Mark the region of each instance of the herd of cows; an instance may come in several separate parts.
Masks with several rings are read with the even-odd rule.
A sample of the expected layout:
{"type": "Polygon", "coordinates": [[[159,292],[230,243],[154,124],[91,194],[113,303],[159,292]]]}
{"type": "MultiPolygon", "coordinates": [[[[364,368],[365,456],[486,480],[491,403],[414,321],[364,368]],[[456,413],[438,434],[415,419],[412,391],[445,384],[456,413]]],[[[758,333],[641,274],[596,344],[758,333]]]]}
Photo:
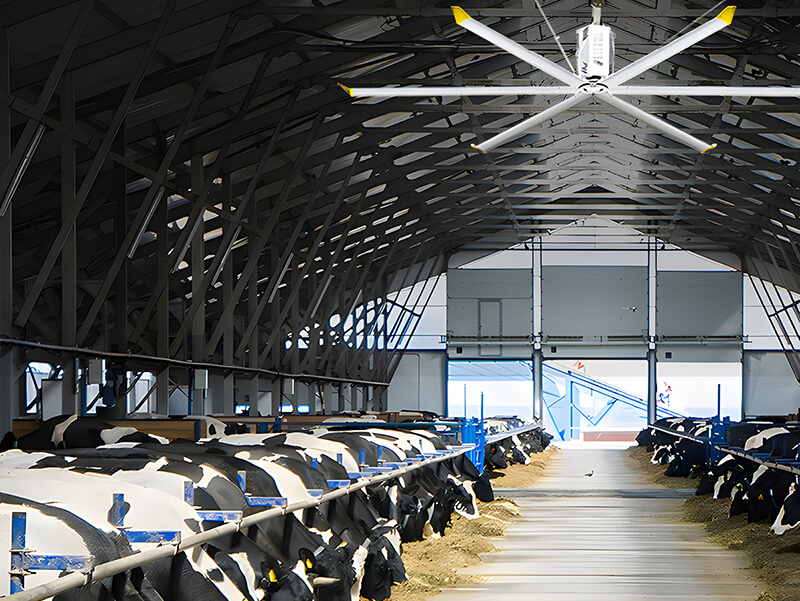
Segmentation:
{"type": "MultiPolygon", "coordinates": [[[[194,601],[331,600],[389,599],[392,585],[406,580],[401,543],[443,536],[454,512],[470,519],[478,517],[477,501],[493,500],[490,472],[513,463],[529,463],[529,454],[545,448],[550,439],[538,429],[509,436],[486,445],[487,470],[481,473],[463,453],[455,452],[431,426],[405,429],[328,427],[323,424],[309,431],[268,434],[233,433],[229,424],[209,422],[209,438],[201,441],[167,440],[128,428],[110,427],[93,418],[64,416],[46,421],[35,431],[18,439],[8,433],[0,445],[0,542],[10,578],[0,580],[0,596],[48,582],[68,571],[90,571],[92,567],[217,528],[272,507],[293,507],[308,499],[303,510],[273,512],[275,518],[258,521],[195,547],[55,596],[56,600],[194,601]],[[327,493],[368,477],[393,472],[399,474],[335,498],[327,493]]],[[[514,425],[487,421],[488,430],[497,434],[514,425]]]]}
{"type": "MultiPolygon", "coordinates": [[[[652,428],[643,429],[637,437],[637,443],[653,452],[652,463],[667,465],[665,475],[680,477],[700,477],[696,495],[713,495],[714,499],[730,500],[730,516],[745,514],[749,523],[770,520],[772,532],[780,535],[800,524],[800,494],[797,474],[765,465],[741,455],[748,455],[777,464],[797,463],[800,440],[800,430],[770,423],[746,422],[730,424],[725,443],[730,450],[740,452],[710,454],[707,444],[687,438],[683,438],[652,428]]],[[[659,420],[655,425],[680,434],[701,438],[710,438],[712,426],[712,420],[675,417],[659,420]]]]}

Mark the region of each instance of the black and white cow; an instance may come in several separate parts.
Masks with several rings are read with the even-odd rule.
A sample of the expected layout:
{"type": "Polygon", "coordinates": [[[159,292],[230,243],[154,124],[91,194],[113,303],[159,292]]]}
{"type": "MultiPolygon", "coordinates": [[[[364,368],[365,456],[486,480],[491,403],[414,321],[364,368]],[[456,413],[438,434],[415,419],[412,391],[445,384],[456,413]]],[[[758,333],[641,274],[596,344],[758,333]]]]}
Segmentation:
{"type": "Polygon", "coordinates": [[[45,420],[35,431],[17,438],[12,432],[7,432],[0,443],[0,452],[14,448],[25,450],[40,450],[66,448],[86,448],[121,442],[145,443],[143,442],[166,443],[166,439],[140,432],[131,427],[113,427],[94,417],[80,417],[76,415],[62,415],[45,420]]]}
{"type": "MultiPolygon", "coordinates": [[[[147,437],[141,442],[91,434],[62,434],[79,421],[64,419],[25,440],[23,447],[41,445],[47,452],[8,451],[0,454],[1,491],[36,503],[54,503],[106,537],[121,537],[119,528],[111,524],[109,511],[114,493],[125,493],[125,527],[147,530],[177,530],[185,537],[214,526],[202,520],[197,510],[241,511],[245,516],[260,510],[248,503],[248,497],[285,497],[291,502],[313,499],[313,495],[330,491],[328,480],[349,480],[359,469],[359,450],[366,465],[382,462],[401,461],[446,448],[440,438],[430,431],[345,431],[322,428],[317,432],[268,435],[216,435],[204,442],[177,441],[167,444],[147,437]],[[188,481],[194,490],[194,508],[183,499],[188,481]],[[55,426],[70,421],[59,436],[54,437],[55,426]],[[240,488],[239,475],[246,474],[246,490],[240,488]],[[49,487],[35,486],[45,478],[49,487]],[[95,448],[72,448],[77,444],[95,448]]],[[[389,597],[392,584],[406,580],[400,545],[402,541],[443,534],[454,511],[473,518],[478,515],[475,501],[480,474],[462,455],[304,510],[276,517],[148,566],[134,575],[133,589],[144,601],[163,599],[243,599],[250,601],[273,599],[356,601],[359,597],[381,600],[389,597]]],[[[136,542],[124,554],[143,548],[136,542]]]]}

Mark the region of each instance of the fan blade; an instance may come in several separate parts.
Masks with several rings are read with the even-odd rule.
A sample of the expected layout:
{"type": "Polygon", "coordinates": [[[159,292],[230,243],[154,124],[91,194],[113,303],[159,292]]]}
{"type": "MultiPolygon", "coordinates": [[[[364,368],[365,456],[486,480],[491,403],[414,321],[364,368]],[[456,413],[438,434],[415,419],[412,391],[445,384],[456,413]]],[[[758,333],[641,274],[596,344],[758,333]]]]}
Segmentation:
{"type": "Polygon", "coordinates": [[[715,148],[717,144],[708,144],[686,133],[678,128],[663,120],[648,113],[624,100],[617,98],[610,94],[597,94],[596,97],[637,119],[649,125],[670,137],[696,150],[702,154],[715,148]]]}
{"type": "Polygon", "coordinates": [[[585,82],[569,71],[538,54],[525,48],[516,42],[473,19],[462,9],[453,5],[452,9],[456,22],[463,27],[502,49],[568,85],[577,86],[585,82]]]}
{"type": "Polygon", "coordinates": [[[358,88],[350,88],[341,84],[337,84],[352,97],[371,97],[386,98],[401,97],[462,96],[505,96],[510,95],[514,96],[533,95],[566,95],[575,93],[578,88],[559,86],[552,87],[546,86],[460,86],[442,87],[358,88]]]}
{"type": "Polygon", "coordinates": [[[611,86],[623,83],[653,67],[724,28],[731,23],[736,6],[728,6],[718,15],[694,30],[657,49],[601,80],[606,85],[611,86]]]}
{"type": "Polygon", "coordinates": [[[570,108],[588,96],[581,94],[576,94],[519,123],[505,131],[478,145],[470,145],[476,149],[483,153],[499,146],[507,141],[518,137],[526,133],[535,126],[554,117],[570,108]]]}
{"type": "Polygon", "coordinates": [[[621,87],[611,87],[607,90],[614,95],[627,95],[644,96],[648,95],[665,96],[708,96],[731,97],[800,97],[800,87],[758,87],[752,86],[742,87],[710,86],[625,86],[621,87]]]}

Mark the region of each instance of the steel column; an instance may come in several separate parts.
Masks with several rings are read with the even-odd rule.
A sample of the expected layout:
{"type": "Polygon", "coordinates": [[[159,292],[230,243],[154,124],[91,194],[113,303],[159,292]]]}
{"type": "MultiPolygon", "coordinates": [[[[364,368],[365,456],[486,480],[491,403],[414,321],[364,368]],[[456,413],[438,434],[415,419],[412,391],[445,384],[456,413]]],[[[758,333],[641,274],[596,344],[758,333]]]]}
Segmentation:
{"type": "MultiPolygon", "coordinates": [[[[260,364],[260,345],[259,341],[260,329],[255,327],[249,336],[242,335],[242,339],[247,341],[248,348],[240,353],[236,352],[233,356],[238,356],[242,360],[246,357],[247,365],[252,368],[258,368],[260,364]]],[[[255,264],[247,282],[247,298],[246,313],[248,325],[257,311],[258,303],[258,291],[259,265],[255,264]]],[[[251,408],[257,406],[259,393],[259,378],[256,373],[248,380],[246,388],[251,408]]],[[[256,203],[252,202],[245,208],[248,220],[254,227],[258,227],[258,209],[256,203]]],[[[232,323],[234,312],[227,315],[223,313],[218,322],[215,330],[228,327],[232,323]]],[[[235,295],[235,288],[227,302],[226,307],[234,305],[233,299],[235,295]]],[[[206,350],[209,356],[213,349],[213,345],[209,344],[206,350]]],[[[277,243],[273,249],[273,255],[279,251],[277,243]]],[[[280,378],[278,384],[278,397],[280,400],[280,378]]],[[[240,275],[240,281],[245,276],[240,275]]],[[[237,286],[242,283],[238,281],[237,286]]],[[[274,415],[278,414],[276,409],[274,415]]]]}
{"type": "MultiPolygon", "coordinates": [[[[223,396],[222,411],[224,415],[233,415],[235,411],[235,376],[233,372],[225,373],[222,391],[223,396]]],[[[232,259],[226,263],[224,258],[221,264],[222,300],[223,304],[227,304],[231,298],[233,287],[233,263],[232,259]]],[[[223,347],[222,351],[223,363],[229,365],[234,363],[234,332],[232,319],[225,328],[223,335],[223,347]]],[[[224,177],[222,187],[222,193],[224,208],[232,210],[231,187],[230,177],[224,177]]],[[[230,230],[238,228],[229,222],[223,222],[223,239],[230,230]]],[[[255,411],[250,413],[255,416],[255,411]]]]}
{"type": "Polygon", "coordinates": [[[544,416],[543,376],[543,352],[541,348],[533,349],[532,357],[533,371],[533,391],[534,395],[533,404],[533,413],[534,417],[543,420],[544,416]]]}
{"type": "Polygon", "coordinates": [[[648,371],[648,380],[647,417],[649,426],[657,420],[657,393],[658,389],[657,368],[657,353],[656,349],[649,349],[647,353],[648,371]]]}
{"type": "MultiPolygon", "coordinates": [[[[0,216],[0,335],[9,338],[16,338],[16,333],[13,323],[13,304],[12,233],[12,211],[10,207],[4,215],[0,216]]],[[[0,422],[0,431],[5,432],[11,429],[13,419],[19,415],[24,398],[20,398],[18,385],[19,371],[17,363],[18,351],[14,347],[2,346],[0,350],[0,422]]],[[[11,152],[11,123],[10,108],[4,104],[0,104],[0,164],[4,164],[9,160],[11,152]]],[[[8,29],[0,28],[0,92],[6,93],[10,92],[8,29]]]]}
{"type": "MultiPolygon", "coordinates": [[[[73,227],[65,240],[61,256],[62,279],[61,288],[61,345],[70,347],[76,345],[77,321],[77,232],[73,227]]],[[[61,139],[61,211],[62,223],[67,216],[74,200],[76,188],[76,161],[75,144],[71,137],[62,134],[61,139]]],[[[75,357],[64,356],[61,361],[63,371],[62,380],[62,414],[79,414],[78,399],[76,392],[76,381],[77,373],[75,357]]],[[[67,73],[62,77],[60,98],[61,120],[66,128],[74,129],[75,125],[74,87],[72,73],[67,73]]]]}
{"type": "MultiPolygon", "coordinates": [[[[166,202],[159,202],[153,216],[154,229],[156,234],[156,248],[155,257],[158,267],[159,277],[167,277],[167,256],[169,252],[169,239],[168,214],[166,202]]],[[[170,327],[169,298],[169,285],[167,290],[158,300],[156,311],[156,330],[155,334],[157,354],[163,357],[169,356],[170,327]]],[[[170,380],[170,367],[165,364],[156,374],[157,381],[156,396],[156,413],[166,416],[169,412],[170,380]]],[[[162,148],[165,148],[166,141],[162,137],[159,141],[162,148]]]]}
{"type": "MultiPolygon", "coordinates": [[[[113,287],[114,329],[111,339],[111,345],[110,350],[118,352],[128,352],[128,324],[127,320],[128,304],[128,262],[124,261],[116,274],[113,287]]],[[[114,203],[115,216],[114,223],[114,248],[121,249],[124,245],[129,229],[127,215],[127,178],[125,166],[114,164],[112,168],[112,199],[114,203]]],[[[111,147],[124,157],[126,145],[124,120],[111,147]]],[[[74,236],[76,228],[72,227],[70,235],[74,236]]]]}
{"type": "MultiPolygon", "coordinates": [[[[194,361],[203,361],[205,348],[205,320],[206,288],[201,285],[205,274],[205,248],[204,239],[205,229],[202,216],[200,226],[196,228],[191,243],[190,265],[192,281],[192,303],[198,302],[198,309],[191,318],[191,356],[194,361]]],[[[203,155],[193,155],[191,163],[191,184],[194,191],[202,188],[204,179],[203,162],[203,155]]]]}

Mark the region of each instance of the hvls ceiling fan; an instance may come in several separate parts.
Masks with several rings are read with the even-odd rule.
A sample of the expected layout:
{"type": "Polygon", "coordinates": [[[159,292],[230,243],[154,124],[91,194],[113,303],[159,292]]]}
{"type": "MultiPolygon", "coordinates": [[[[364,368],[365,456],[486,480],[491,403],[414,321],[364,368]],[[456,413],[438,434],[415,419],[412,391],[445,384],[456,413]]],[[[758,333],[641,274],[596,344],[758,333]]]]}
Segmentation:
{"type": "Polygon", "coordinates": [[[624,96],[648,96],[789,97],[800,97],[800,88],[784,87],[684,86],[631,86],[622,84],[731,24],[736,7],[728,6],[715,17],[688,33],[679,37],[619,70],[614,72],[614,34],[610,27],[601,23],[601,10],[605,0],[592,0],[592,23],[577,30],[578,43],[577,50],[578,73],[573,73],[473,19],[460,7],[452,6],[455,19],[459,25],[564,83],[564,86],[484,86],[353,88],[338,84],[353,97],[501,96],[508,95],[568,95],[565,99],[536,114],[482,143],[470,146],[484,153],[523,135],[535,127],[589,98],[596,98],[659,130],[668,136],[702,153],[712,150],[717,146],[698,139],[662,119],[652,115],[620,98],[624,96]]]}

